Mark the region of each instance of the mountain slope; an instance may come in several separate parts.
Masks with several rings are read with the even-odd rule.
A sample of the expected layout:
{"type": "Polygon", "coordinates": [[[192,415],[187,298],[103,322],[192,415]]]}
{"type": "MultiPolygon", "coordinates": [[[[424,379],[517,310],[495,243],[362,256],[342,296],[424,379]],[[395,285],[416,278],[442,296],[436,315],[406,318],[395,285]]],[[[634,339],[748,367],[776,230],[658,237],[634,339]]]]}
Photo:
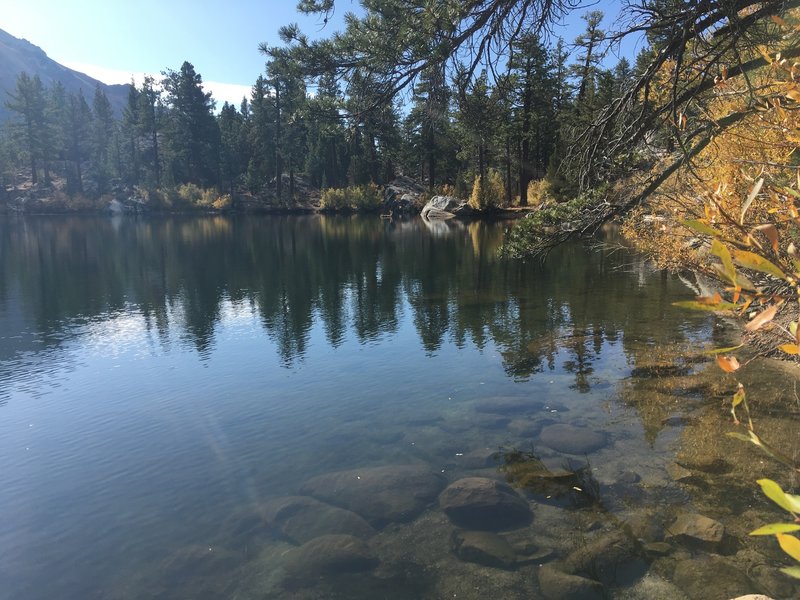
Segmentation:
{"type": "Polygon", "coordinates": [[[127,100],[129,85],[107,85],[89,76],[61,65],[48,57],[42,49],[23,39],[19,39],[0,29],[0,123],[7,121],[13,115],[5,106],[8,97],[7,93],[15,89],[17,77],[23,71],[32,76],[38,75],[47,89],[55,81],[60,81],[68,92],[76,93],[81,90],[90,106],[97,83],[105,92],[115,112],[119,115],[127,100]]]}

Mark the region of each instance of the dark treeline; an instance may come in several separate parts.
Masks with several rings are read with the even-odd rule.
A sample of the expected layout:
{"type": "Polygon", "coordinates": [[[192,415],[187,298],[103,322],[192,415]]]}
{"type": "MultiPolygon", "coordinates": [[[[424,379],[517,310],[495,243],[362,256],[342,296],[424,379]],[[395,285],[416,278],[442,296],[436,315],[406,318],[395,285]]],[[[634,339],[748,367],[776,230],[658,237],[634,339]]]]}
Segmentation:
{"type": "Polygon", "coordinates": [[[100,88],[90,97],[68,93],[58,83],[47,89],[37,77],[22,73],[6,102],[17,117],[6,127],[0,145],[0,167],[6,184],[23,174],[35,184],[50,186],[54,173],[64,179],[67,193],[96,198],[120,188],[175,188],[188,183],[223,194],[248,193],[292,201],[297,195],[296,178],[302,175],[311,186],[324,189],[367,184],[385,184],[401,173],[422,181],[432,190],[446,185],[459,196],[469,195],[476,177],[489,173],[503,185],[504,203],[527,202],[530,182],[550,174],[554,187],[570,188],[570,178],[553,172],[572,132],[629,87],[636,69],[623,57],[612,70],[602,67],[602,12],[586,13],[586,30],[568,50],[563,41],[547,46],[536,34],[523,35],[514,40],[500,72],[469,74],[463,69],[430,68],[422,71],[408,93],[383,98],[367,70],[355,70],[342,77],[329,72],[316,76],[304,75],[288,48],[261,48],[267,59],[266,68],[238,107],[225,102],[219,111],[194,67],[187,61],[177,70],[166,70],[162,81],[146,78],[140,86],[131,86],[127,105],[118,119],[100,88]]]}

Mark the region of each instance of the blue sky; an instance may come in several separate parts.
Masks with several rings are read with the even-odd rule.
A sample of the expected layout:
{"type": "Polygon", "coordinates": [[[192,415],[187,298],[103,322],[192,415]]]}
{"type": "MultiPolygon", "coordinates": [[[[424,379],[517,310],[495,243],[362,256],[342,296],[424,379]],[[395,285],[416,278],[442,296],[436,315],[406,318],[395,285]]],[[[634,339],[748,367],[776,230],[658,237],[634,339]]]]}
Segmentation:
{"type": "MultiPolygon", "coordinates": [[[[325,28],[316,17],[304,17],[296,12],[296,0],[141,0],[131,1],[109,0],[10,0],[4,3],[0,27],[16,37],[24,38],[40,47],[54,60],[108,83],[126,82],[143,73],[157,74],[167,68],[178,69],[185,59],[192,63],[220,104],[224,99],[237,103],[264,69],[264,58],[258,53],[258,45],[263,42],[272,45],[280,44],[277,32],[280,26],[292,22],[299,22],[303,31],[312,36],[323,36],[341,25],[343,13],[359,8],[356,0],[337,0],[336,16],[325,28]]],[[[605,26],[609,28],[619,9],[620,2],[601,0],[586,7],[606,11],[605,26]]],[[[569,43],[580,33],[583,23],[579,18],[580,10],[559,32],[569,43]]]]}

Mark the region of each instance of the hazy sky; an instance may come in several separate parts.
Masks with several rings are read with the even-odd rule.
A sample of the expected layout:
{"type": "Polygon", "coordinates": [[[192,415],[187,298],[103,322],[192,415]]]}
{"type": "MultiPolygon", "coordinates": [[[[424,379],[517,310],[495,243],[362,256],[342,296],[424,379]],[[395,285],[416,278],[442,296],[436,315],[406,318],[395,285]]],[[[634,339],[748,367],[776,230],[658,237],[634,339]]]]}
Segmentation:
{"type": "MultiPolygon", "coordinates": [[[[326,28],[316,17],[303,17],[296,12],[296,0],[125,0],[6,0],[0,16],[0,28],[17,37],[23,38],[40,47],[54,60],[108,83],[123,83],[142,73],[158,74],[166,68],[178,69],[184,60],[191,62],[220,105],[225,99],[238,104],[264,67],[264,57],[258,53],[258,44],[279,45],[278,28],[290,22],[299,22],[303,31],[312,36],[324,36],[341,24],[344,13],[358,8],[356,0],[337,0],[337,13],[326,28]]],[[[616,14],[620,2],[601,0],[590,7],[606,11],[604,25],[609,26],[616,14]]],[[[560,33],[570,43],[580,31],[583,23],[576,15],[560,33]]]]}

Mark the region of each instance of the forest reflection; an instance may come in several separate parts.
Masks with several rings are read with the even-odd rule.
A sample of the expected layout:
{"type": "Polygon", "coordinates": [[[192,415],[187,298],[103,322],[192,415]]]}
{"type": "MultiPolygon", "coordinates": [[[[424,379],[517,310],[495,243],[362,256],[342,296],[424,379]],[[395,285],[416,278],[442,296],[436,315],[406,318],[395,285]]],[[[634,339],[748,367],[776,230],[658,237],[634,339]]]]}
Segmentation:
{"type": "Polygon", "coordinates": [[[483,349],[492,342],[499,349],[507,375],[519,380],[557,365],[574,374],[576,390],[589,391],[594,363],[605,346],[622,339],[625,353],[642,352],[676,333],[673,324],[677,310],[669,304],[683,290],[678,282],[652,270],[627,252],[598,251],[576,243],[556,249],[545,263],[522,263],[497,257],[508,223],[441,223],[432,228],[419,220],[394,222],[354,216],[289,216],[285,217],[116,219],[63,217],[14,219],[0,221],[0,362],[24,351],[42,352],[60,344],[87,322],[136,311],[164,344],[187,339],[202,356],[211,353],[222,317],[232,307],[254,311],[277,347],[281,363],[290,368],[307,355],[312,327],[319,321],[329,346],[338,348],[350,334],[362,344],[394,335],[408,317],[426,353],[434,354],[446,343],[483,349]]]}

